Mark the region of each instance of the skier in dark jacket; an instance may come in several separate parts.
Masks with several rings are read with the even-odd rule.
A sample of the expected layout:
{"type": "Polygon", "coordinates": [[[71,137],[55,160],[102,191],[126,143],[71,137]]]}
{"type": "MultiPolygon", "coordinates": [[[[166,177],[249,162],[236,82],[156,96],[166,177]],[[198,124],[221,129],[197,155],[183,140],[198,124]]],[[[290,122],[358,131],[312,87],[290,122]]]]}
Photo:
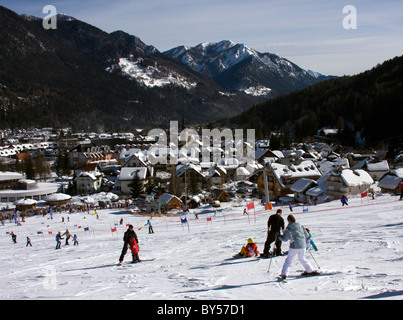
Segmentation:
{"type": "Polygon", "coordinates": [[[129,225],[128,230],[124,233],[124,237],[123,238],[124,244],[121,255],[120,256],[119,261],[120,265],[123,261],[124,257],[127,252],[127,251],[130,246],[131,239],[134,238],[138,244],[138,239],[136,234],[133,228],[133,225],[129,225]]]}
{"type": "Polygon", "coordinates": [[[275,249],[276,247],[274,254],[277,255],[281,255],[281,246],[282,242],[277,238],[280,233],[281,229],[284,233],[284,219],[281,217],[282,211],[281,209],[278,209],[276,213],[276,214],[270,216],[268,222],[268,231],[267,240],[266,240],[263,253],[260,255],[263,257],[269,257],[269,252],[271,243],[275,242],[275,249]]]}

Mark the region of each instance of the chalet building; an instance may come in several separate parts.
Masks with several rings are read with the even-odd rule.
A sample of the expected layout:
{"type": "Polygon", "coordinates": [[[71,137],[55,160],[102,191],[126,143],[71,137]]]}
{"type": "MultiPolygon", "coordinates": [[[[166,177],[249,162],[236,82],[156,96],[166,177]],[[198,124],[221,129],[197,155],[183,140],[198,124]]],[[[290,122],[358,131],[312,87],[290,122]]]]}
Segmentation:
{"type": "Polygon", "coordinates": [[[392,193],[396,192],[400,193],[400,189],[398,185],[399,183],[403,178],[403,168],[399,168],[397,169],[393,169],[388,172],[381,177],[378,183],[378,187],[380,187],[382,193],[392,193]]]}
{"type": "Polygon", "coordinates": [[[368,191],[370,187],[374,182],[370,175],[365,171],[361,169],[357,169],[353,170],[349,169],[343,169],[345,170],[335,171],[328,174],[328,177],[324,183],[328,188],[324,193],[331,199],[340,199],[344,195],[348,197],[351,196],[355,196],[368,191]]]}
{"type": "MultiPolygon", "coordinates": [[[[302,178],[316,180],[320,178],[322,175],[312,160],[303,160],[301,161],[296,161],[290,164],[273,163],[268,165],[270,169],[267,170],[267,175],[269,194],[270,199],[278,199],[281,197],[286,196],[292,193],[291,186],[298,180],[302,178]]],[[[258,176],[257,181],[257,190],[263,193],[265,192],[264,184],[263,170],[258,176]]]]}

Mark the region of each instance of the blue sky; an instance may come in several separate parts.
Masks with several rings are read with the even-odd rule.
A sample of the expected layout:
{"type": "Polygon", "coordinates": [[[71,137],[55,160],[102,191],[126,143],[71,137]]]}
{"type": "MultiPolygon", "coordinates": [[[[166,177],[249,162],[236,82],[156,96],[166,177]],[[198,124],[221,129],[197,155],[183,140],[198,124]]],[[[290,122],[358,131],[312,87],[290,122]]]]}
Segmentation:
{"type": "Polygon", "coordinates": [[[403,0],[397,0],[275,0],[154,0],[150,1],[128,0],[107,1],[103,0],[45,0],[0,0],[0,4],[20,14],[25,13],[44,18],[42,8],[49,4],[54,5],[59,13],[67,14],[109,32],[121,30],[139,37],[146,43],[156,46],[161,52],[179,45],[193,46],[203,42],[214,42],[228,39],[238,43],[243,43],[261,52],[272,52],[288,59],[306,69],[311,69],[325,74],[350,75],[362,72],[386,60],[403,54],[403,0]],[[347,30],[343,29],[343,8],[347,5],[354,5],[357,10],[357,30],[347,30]]]}

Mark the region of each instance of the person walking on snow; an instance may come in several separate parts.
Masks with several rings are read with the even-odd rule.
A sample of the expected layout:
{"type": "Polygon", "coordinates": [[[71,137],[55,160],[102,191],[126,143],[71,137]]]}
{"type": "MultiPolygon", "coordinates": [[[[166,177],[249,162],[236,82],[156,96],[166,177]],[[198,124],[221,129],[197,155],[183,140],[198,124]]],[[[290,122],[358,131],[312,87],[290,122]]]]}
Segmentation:
{"type": "Polygon", "coordinates": [[[124,244],[119,260],[120,265],[123,261],[125,255],[130,245],[131,238],[134,238],[138,245],[138,239],[136,234],[134,230],[133,229],[133,225],[130,224],[127,231],[124,233],[123,242],[124,240],[124,244]]]}
{"type": "Polygon", "coordinates": [[[32,244],[30,239],[27,235],[26,240],[27,240],[26,247],[31,246],[32,248],[32,244]]]}
{"type": "Polygon", "coordinates": [[[149,234],[154,233],[151,221],[149,220],[146,221],[148,222],[144,225],[147,226],[148,224],[149,228],[149,234]]]}
{"type": "Polygon", "coordinates": [[[299,260],[305,269],[304,275],[311,275],[318,274],[313,269],[309,262],[305,259],[306,246],[306,242],[309,236],[306,230],[303,226],[298,223],[293,215],[288,215],[287,219],[288,225],[283,235],[279,235],[278,238],[282,241],[290,241],[290,246],[287,258],[283,266],[280,276],[281,279],[286,279],[290,269],[293,259],[298,255],[299,260]]]}
{"type": "Polygon", "coordinates": [[[264,250],[261,256],[266,258],[270,256],[269,255],[270,247],[271,243],[275,242],[275,250],[274,255],[281,255],[281,242],[278,237],[279,234],[281,229],[284,233],[284,220],[281,216],[282,214],[282,210],[278,209],[276,213],[270,216],[268,222],[268,232],[267,239],[264,246],[264,250]]]}
{"type": "Polygon", "coordinates": [[[15,235],[12,231],[11,234],[11,235],[13,243],[17,243],[17,238],[16,233],[15,235]]]}

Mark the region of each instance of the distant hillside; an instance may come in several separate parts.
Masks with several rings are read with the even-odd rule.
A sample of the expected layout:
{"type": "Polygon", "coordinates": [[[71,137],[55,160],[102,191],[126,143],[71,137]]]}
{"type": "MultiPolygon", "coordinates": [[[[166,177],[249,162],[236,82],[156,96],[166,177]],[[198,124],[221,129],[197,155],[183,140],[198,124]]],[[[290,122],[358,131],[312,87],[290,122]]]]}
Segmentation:
{"type": "Polygon", "coordinates": [[[63,15],[57,15],[57,30],[45,30],[42,25],[42,20],[33,16],[20,15],[0,5],[0,99],[0,127],[57,126],[71,126],[75,129],[95,130],[127,129],[139,126],[155,126],[185,117],[187,122],[202,122],[236,115],[262,100],[244,93],[231,94],[209,78],[196,72],[180,63],[159,53],[157,49],[144,43],[136,37],[120,31],[110,34],[79,20],[63,15]]]}
{"type": "Polygon", "coordinates": [[[385,144],[397,144],[402,142],[403,96],[403,55],[387,61],[369,71],[354,76],[328,80],[302,90],[279,97],[257,105],[230,120],[240,128],[255,128],[258,137],[268,136],[272,131],[282,131],[294,135],[297,139],[315,135],[318,129],[325,127],[331,127],[340,129],[339,140],[347,145],[353,145],[360,141],[368,145],[385,144]]]}

